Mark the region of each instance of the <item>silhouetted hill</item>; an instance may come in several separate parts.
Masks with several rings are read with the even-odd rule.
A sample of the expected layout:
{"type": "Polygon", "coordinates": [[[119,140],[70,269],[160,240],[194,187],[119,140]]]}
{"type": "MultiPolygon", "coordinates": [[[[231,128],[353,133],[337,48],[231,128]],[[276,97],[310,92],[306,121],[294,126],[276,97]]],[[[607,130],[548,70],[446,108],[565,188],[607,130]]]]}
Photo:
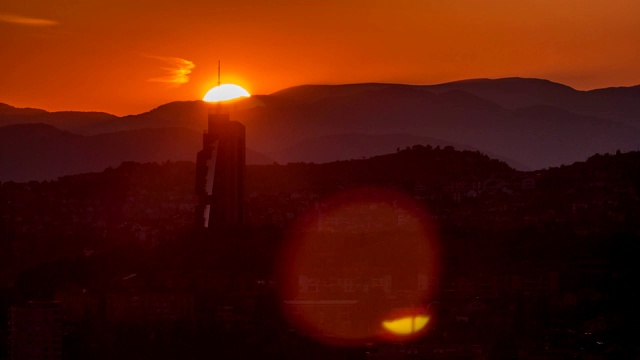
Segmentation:
{"type": "MultiPolygon", "coordinates": [[[[473,148],[505,158],[514,160],[513,165],[522,164],[529,168],[541,168],[574,162],[597,152],[610,152],[619,149],[635,149],[640,143],[638,139],[640,131],[634,127],[594,116],[575,113],[562,108],[547,106],[546,111],[540,111],[534,106],[522,109],[507,109],[495,103],[461,90],[454,90],[438,93],[427,91],[422,88],[390,85],[379,90],[365,90],[349,95],[323,97],[314,102],[297,103],[290,106],[256,108],[235,114],[235,118],[246,123],[248,138],[255,148],[274,154],[295,146],[299,153],[312,153],[314,142],[307,139],[353,133],[373,135],[408,133],[415,136],[433,138],[473,148]],[[310,148],[305,150],[297,145],[306,143],[310,148]]],[[[333,154],[348,149],[344,145],[325,148],[327,152],[333,154]]],[[[370,152],[360,156],[367,156],[375,154],[370,152]]]]}
{"type": "MultiPolygon", "coordinates": [[[[269,155],[275,159],[286,159],[286,162],[310,162],[323,163],[341,160],[360,159],[365,153],[371,156],[382,155],[392,153],[399,149],[404,149],[419,144],[428,144],[434,147],[441,147],[452,146],[459,150],[465,150],[478,151],[475,148],[438,139],[407,134],[388,134],[372,135],[360,133],[351,133],[309,138],[281,151],[269,155]]],[[[514,160],[488,153],[489,156],[512,164],[514,168],[532,170],[514,160]]]]}
{"type": "Polygon", "coordinates": [[[5,104],[0,103],[0,126],[19,124],[37,124],[39,123],[52,125],[58,128],[80,134],[92,133],[91,128],[101,123],[110,121],[118,118],[117,116],[100,112],[86,112],[70,111],[50,112],[38,109],[28,108],[18,108],[5,104]]]}
{"type": "Polygon", "coordinates": [[[172,127],[182,127],[201,131],[207,128],[207,116],[209,107],[204,101],[181,101],[165,104],[142,114],[125,116],[96,124],[91,131],[92,134],[147,128],[172,127]]]}
{"type": "Polygon", "coordinates": [[[506,78],[502,79],[479,79],[460,81],[424,87],[429,90],[438,92],[443,91],[462,90],[496,103],[503,107],[512,109],[540,105],[548,105],[587,115],[595,116],[624,123],[636,127],[640,127],[640,86],[599,89],[588,91],[579,91],[565,85],[552,82],[547,80],[522,78],[506,78]]]}
{"type": "Polygon", "coordinates": [[[588,93],[596,94],[602,96],[619,97],[636,98],[640,96],[640,84],[635,86],[627,87],[612,87],[592,90],[588,93]]]}
{"type": "MultiPolygon", "coordinates": [[[[23,181],[55,179],[60,176],[88,172],[100,171],[110,166],[116,166],[125,161],[152,162],[187,160],[193,161],[201,146],[201,133],[196,131],[184,128],[169,128],[141,129],[89,136],[83,136],[60,130],[50,125],[39,124],[0,126],[0,181],[23,181]]],[[[252,150],[247,149],[247,163],[271,163],[273,160],[252,150]]]]}
{"type": "Polygon", "coordinates": [[[514,174],[518,172],[500,160],[492,159],[477,151],[459,151],[451,146],[434,148],[430,146],[417,145],[396,152],[365,159],[357,159],[331,162],[322,164],[302,163],[290,163],[286,165],[258,165],[248,168],[248,189],[261,192],[288,192],[311,188],[320,189],[359,185],[375,185],[388,186],[392,184],[409,184],[411,187],[418,183],[428,187],[441,186],[457,179],[483,179],[498,174],[514,174]]]}
{"type": "MultiPolygon", "coordinates": [[[[275,154],[279,145],[283,154],[306,154],[317,151],[317,137],[326,138],[347,133],[359,133],[371,135],[402,133],[458,144],[463,148],[475,148],[509,161],[519,169],[548,167],[571,163],[597,152],[611,152],[618,149],[629,150],[638,148],[640,143],[636,138],[640,133],[634,123],[634,114],[640,114],[640,102],[635,88],[585,92],[545,80],[535,79],[509,78],[493,80],[485,79],[470,80],[431,86],[418,86],[387,84],[363,84],[324,86],[305,86],[286,89],[272,95],[296,101],[296,106],[254,109],[250,114],[237,114],[239,118],[247,124],[248,134],[258,134],[255,146],[275,154]],[[300,139],[301,134],[315,134],[311,139],[300,139]],[[612,91],[620,96],[611,96],[612,91]]],[[[339,146],[325,147],[328,153],[333,154],[344,151],[352,155],[351,144],[343,143],[339,146]]],[[[376,154],[373,150],[364,154],[364,156],[376,154]]],[[[315,155],[307,160],[321,158],[315,155]]],[[[376,148],[374,141],[369,148],[376,148]]]]}
{"type": "Polygon", "coordinates": [[[439,92],[455,90],[465,91],[494,102],[505,108],[516,108],[530,106],[540,104],[552,104],[569,100],[573,101],[572,97],[577,95],[579,92],[568,86],[541,79],[523,78],[505,78],[501,79],[472,79],[459,81],[424,87],[430,91],[439,92]]]}
{"type": "Polygon", "coordinates": [[[398,149],[402,149],[418,144],[429,144],[435,146],[455,146],[460,149],[465,149],[452,143],[436,139],[416,136],[408,134],[389,134],[373,135],[358,133],[351,133],[347,134],[341,134],[309,138],[279,152],[273,154],[272,157],[280,159],[285,158],[290,162],[309,162],[324,163],[342,160],[360,159],[363,154],[382,155],[392,153],[398,149]]]}
{"type": "MultiPolygon", "coordinates": [[[[301,103],[315,102],[324,98],[330,97],[355,95],[363,92],[380,90],[388,87],[392,84],[379,83],[364,83],[360,84],[325,85],[303,85],[287,88],[270,94],[270,96],[280,99],[284,99],[301,103]]],[[[393,84],[395,86],[403,86],[398,84],[393,84]]],[[[411,85],[405,85],[409,87],[411,85]]]]}
{"type": "Polygon", "coordinates": [[[0,113],[3,117],[3,120],[7,116],[28,116],[36,114],[41,114],[48,113],[44,110],[31,108],[18,108],[11,106],[7,104],[0,103],[0,113]]]}
{"type": "Polygon", "coordinates": [[[616,87],[583,91],[576,90],[568,86],[542,79],[513,77],[497,79],[470,79],[434,85],[410,85],[374,83],[368,84],[337,85],[333,86],[325,85],[304,86],[294,87],[277,92],[271,95],[304,102],[313,102],[327,97],[352,95],[368,91],[380,90],[389,87],[408,87],[438,93],[457,90],[466,92],[495,103],[505,108],[513,109],[538,105],[550,105],[574,112],[597,116],[626,123],[637,127],[640,126],[637,119],[640,114],[640,86],[624,87],[616,87]]]}
{"type": "Polygon", "coordinates": [[[454,90],[463,91],[485,99],[506,108],[514,108],[530,106],[540,104],[553,104],[564,101],[582,92],[565,85],[542,79],[513,77],[515,78],[489,79],[472,79],[457,81],[434,85],[411,85],[376,83],[333,85],[310,85],[298,86],[282,90],[271,95],[303,102],[314,102],[328,97],[356,95],[365,92],[376,91],[391,88],[404,88],[435,93],[448,92],[454,90]]]}
{"type": "MultiPolygon", "coordinates": [[[[245,124],[247,131],[247,146],[261,153],[269,154],[280,163],[292,161],[328,161],[338,159],[369,157],[381,153],[380,148],[393,149],[406,146],[410,138],[395,137],[389,134],[410,134],[423,145],[425,140],[433,145],[452,144],[460,148],[476,149],[501,159],[520,169],[537,169],[572,163],[596,153],[633,150],[640,147],[640,87],[612,88],[587,91],[578,91],[567,86],[539,79],[507,78],[503,79],[475,79],[435,85],[409,85],[376,83],[335,85],[307,85],[290,88],[271,94],[239,101],[231,106],[232,118],[245,124]],[[369,136],[369,145],[354,137],[350,143],[349,134],[369,136]]],[[[168,103],[142,114],[119,117],[97,113],[45,113],[32,109],[17,109],[5,106],[0,108],[0,124],[39,122],[53,124],[61,129],[80,134],[89,135],[148,128],[182,127],[200,132],[206,128],[208,105],[200,100],[168,103]]]]}

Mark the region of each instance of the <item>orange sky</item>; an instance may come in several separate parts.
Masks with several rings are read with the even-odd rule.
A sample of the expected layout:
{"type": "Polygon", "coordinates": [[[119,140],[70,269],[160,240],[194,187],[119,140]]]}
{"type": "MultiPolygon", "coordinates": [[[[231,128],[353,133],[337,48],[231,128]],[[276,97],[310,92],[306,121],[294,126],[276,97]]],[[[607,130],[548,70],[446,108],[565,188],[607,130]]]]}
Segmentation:
{"type": "Polygon", "coordinates": [[[169,101],[200,99],[216,82],[217,60],[222,60],[222,82],[238,83],[254,94],[267,94],[290,86],[312,83],[392,82],[418,84],[429,84],[469,78],[518,76],[546,78],[581,89],[640,84],[640,1],[634,0],[394,0],[268,0],[223,1],[209,0],[5,0],[0,2],[0,102],[21,107],[36,107],[51,110],[97,110],[121,115],[140,113],[169,101]]]}

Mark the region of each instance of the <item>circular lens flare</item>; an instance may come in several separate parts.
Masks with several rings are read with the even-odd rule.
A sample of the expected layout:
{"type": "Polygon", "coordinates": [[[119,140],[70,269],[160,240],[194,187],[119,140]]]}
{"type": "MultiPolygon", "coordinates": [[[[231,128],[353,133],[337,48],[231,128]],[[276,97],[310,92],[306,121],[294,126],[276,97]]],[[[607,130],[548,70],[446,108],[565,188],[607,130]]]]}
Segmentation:
{"type": "Polygon", "coordinates": [[[233,84],[223,84],[210,89],[204,96],[203,100],[207,102],[220,102],[238,99],[251,96],[245,89],[237,85],[233,84]]]}
{"type": "Polygon", "coordinates": [[[286,316],[295,327],[320,341],[334,345],[362,345],[376,339],[393,339],[399,341],[412,338],[427,325],[429,318],[423,311],[412,311],[422,308],[436,287],[438,276],[438,248],[434,229],[425,211],[412,198],[392,190],[368,187],[345,191],[323,200],[300,221],[292,230],[280,262],[281,303],[286,316]]]}

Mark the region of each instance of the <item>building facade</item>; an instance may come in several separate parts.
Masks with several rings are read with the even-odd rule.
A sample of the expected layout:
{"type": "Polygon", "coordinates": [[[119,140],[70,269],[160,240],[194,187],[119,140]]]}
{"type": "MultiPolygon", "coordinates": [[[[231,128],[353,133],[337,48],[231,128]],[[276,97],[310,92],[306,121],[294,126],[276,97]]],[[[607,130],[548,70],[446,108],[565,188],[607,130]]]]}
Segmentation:
{"type": "Polygon", "coordinates": [[[203,149],[197,154],[196,171],[196,193],[198,200],[196,208],[196,226],[200,228],[215,228],[236,226],[244,223],[244,187],[246,152],[245,147],[245,127],[241,123],[230,120],[229,114],[222,111],[219,105],[215,111],[209,114],[208,123],[208,129],[203,136],[203,149]]]}

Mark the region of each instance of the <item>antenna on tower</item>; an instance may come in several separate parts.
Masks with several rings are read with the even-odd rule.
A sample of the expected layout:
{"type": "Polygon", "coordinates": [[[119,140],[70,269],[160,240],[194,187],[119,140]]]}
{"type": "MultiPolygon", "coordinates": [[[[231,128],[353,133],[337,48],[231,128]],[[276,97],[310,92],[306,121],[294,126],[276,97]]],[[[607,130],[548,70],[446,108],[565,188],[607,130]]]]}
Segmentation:
{"type": "MultiPolygon", "coordinates": [[[[220,90],[221,83],[220,66],[220,59],[218,62],[218,90],[220,90]]],[[[221,112],[222,107],[222,103],[220,100],[217,104],[216,111],[219,115],[221,112]]]]}

